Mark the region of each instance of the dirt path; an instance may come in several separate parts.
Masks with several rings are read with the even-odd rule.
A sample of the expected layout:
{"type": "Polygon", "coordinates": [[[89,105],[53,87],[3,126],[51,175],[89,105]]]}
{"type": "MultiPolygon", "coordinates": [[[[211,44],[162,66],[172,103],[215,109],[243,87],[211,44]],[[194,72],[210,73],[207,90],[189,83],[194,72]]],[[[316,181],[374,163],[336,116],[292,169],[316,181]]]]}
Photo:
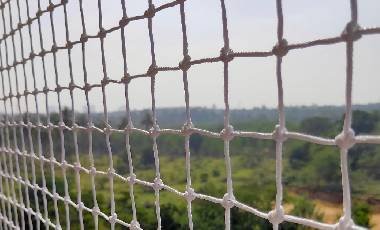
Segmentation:
{"type": "MultiPolygon", "coordinates": [[[[342,206],[337,204],[332,203],[320,200],[314,200],[315,205],[316,203],[316,207],[320,212],[324,213],[324,221],[328,223],[336,223],[337,220],[342,213],[342,206]]],[[[378,211],[374,213],[371,216],[370,223],[374,226],[370,229],[376,230],[380,230],[380,212],[378,211]]]]}

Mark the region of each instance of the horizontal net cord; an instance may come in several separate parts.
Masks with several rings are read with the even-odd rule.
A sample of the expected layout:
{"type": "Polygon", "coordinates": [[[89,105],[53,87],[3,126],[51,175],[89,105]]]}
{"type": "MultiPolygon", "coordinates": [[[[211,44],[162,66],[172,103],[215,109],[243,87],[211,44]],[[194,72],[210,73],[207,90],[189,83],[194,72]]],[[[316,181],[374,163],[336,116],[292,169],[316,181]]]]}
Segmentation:
{"type": "MultiPolygon", "coordinates": [[[[27,124],[23,122],[17,122],[5,124],[0,121],[0,127],[12,127],[35,128],[39,128],[43,130],[53,129],[60,130],[66,130],[70,131],[77,130],[83,132],[96,132],[101,134],[110,133],[124,133],[129,135],[135,133],[142,134],[146,136],[151,136],[152,134],[151,130],[146,130],[134,127],[127,126],[125,129],[107,128],[102,129],[95,126],[84,126],[78,125],[70,126],[59,124],[55,124],[51,123],[50,125],[36,124],[31,123],[27,124]]],[[[197,128],[194,126],[180,129],[171,129],[167,128],[156,130],[156,134],[160,135],[165,134],[172,134],[185,136],[191,134],[198,134],[213,138],[223,138],[223,129],[219,132],[215,132],[204,129],[197,128]]],[[[332,138],[327,138],[296,132],[286,130],[283,135],[286,139],[290,139],[306,141],[322,145],[331,146],[338,146],[337,141],[338,137],[332,138]]],[[[265,140],[276,140],[276,131],[264,133],[264,132],[245,131],[241,130],[234,130],[229,134],[233,137],[246,137],[265,140]]],[[[355,135],[353,141],[357,144],[380,144],[380,135],[355,135]]],[[[187,122],[184,126],[187,126],[187,122]]]]}
{"type": "Polygon", "coordinates": [[[26,0],[27,14],[27,22],[21,22],[19,0],[16,1],[18,12],[18,22],[14,29],[11,5],[12,0],[6,0],[0,4],[3,28],[0,44],[5,46],[5,60],[1,57],[0,69],[2,81],[2,96],[0,100],[4,105],[4,115],[5,121],[0,123],[2,141],[0,162],[1,208],[0,222],[4,228],[25,229],[27,224],[24,219],[24,215],[28,215],[28,225],[32,226],[31,217],[35,218],[37,229],[41,229],[40,222],[47,228],[61,229],[60,223],[66,221],[67,229],[70,224],[69,205],[78,211],[80,229],[84,229],[83,220],[83,211],[92,213],[96,230],[98,226],[98,215],[109,222],[112,230],[118,224],[134,229],[140,229],[133,191],[134,184],[151,188],[155,194],[155,205],[158,230],[161,226],[160,203],[160,190],[165,190],[186,199],[189,229],[193,229],[192,211],[191,204],[194,199],[200,199],[219,204],[225,208],[225,228],[230,230],[230,208],[236,207],[270,221],[275,229],[284,221],[322,229],[347,229],[358,228],[351,219],[351,203],[348,174],[347,155],[348,149],[359,143],[380,144],[380,135],[355,135],[351,128],[352,113],[353,43],[364,35],[380,34],[380,28],[360,28],[357,23],[357,0],[350,0],[351,19],[340,36],[290,44],[283,38],[283,30],[284,18],[281,0],[276,0],[277,18],[277,43],[271,51],[247,51],[235,52],[231,50],[228,37],[227,10],[224,0],[220,0],[223,31],[223,47],[220,52],[220,56],[191,60],[187,38],[185,14],[185,0],[177,0],[156,7],[148,0],[148,8],[143,15],[127,17],[125,1],[121,0],[123,15],[117,26],[106,29],[102,26],[102,2],[98,0],[99,26],[98,34],[87,36],[82,1],[80,0],[82,31],[80,39],[76,41],[70,41],[67,20],[66,0],[54,5],[50,0],[47,9],[41,9],[39,0],[35,18],[30,16],[28,0],[26,0]],[[331,45],[339,43],[346,43],[346,95],[345,118],[342,132],[333,139],[315,136],[286,130],[283,97],[281,62],[289,51],[323,45],[331,45]],[[341,152],[341,161],[344,214],[337,224],[327,224],[316,221],[284,214],[282,206],[282,144],[288,139],[295,139],[323,145],[338,146],[341,152]],[[229,70],[228,65],[234,58],[247,57],[268,57],[273,55],[277,61],[276,68],[279,123],[271,133],[265,133],[234,130],[230,124],[229,95],[229,70]],[[229,144],[235,137],[275,140],[276,144],[276,199],[275,208],[267,214],[236,200],[233,193],[229,144]],[[192,124],[187,71],[191,66],[223,61],[224,69],[224,128],[219,133],[197,128],[192,124]],[[224,140],[227,192],[220,198],[198,193],[192,189],[189,142],[192,133],[224,140]],[[156,117],[155,92],[155,81],[158,73],[167,71],[182,71],[186,117],[183,129],[160,129],[156,117]],[[183,58],[176,67],[156,67],[153,20],[156,13],[175,6],[179,7],[182,28],[183,58]],[[184,136],[186,187],[183,193],[164,183],[161,178],[157,138],[164,133],[184,136]],[[129,75],[127,66],[124,29],[129,23],[138,20],[147,20],[150,41],[151,65],[145,74],[129,75]],[[134,128],[130,115],[128,92],[129,83],[134,79],[142,77],[151,78],[152,115],[153,127],[149,130],[134,128]],[[151,182],[138,179],[134,173],[129,138],[132,133],[139,133],[151,138],[155,162],[155,179],[151,182]],[[125,129],[115,129],[109,124],[105,89],[108,84],[119,84],[125,86],[126,113],[128,123],[125,129]],[[104,53],[103,40],[109,34],[117,31],[121,32],[124,74],[119,81],[108,78],[104,53]],[[99,84],[89,84],[87,80],[87,70],[85,58],[86,44],[89,39],[99,39],[101,46],[103,78],[99,84]],[[129,224],[118,218],[115,208],[113,184],[114,176],[129,184],[133,216],[132,220],[129,224]],[[109,138],[112,133],[125,133],[129,173],[128,177],[118,174],[113,167],[113,155],[109,138]],[[109,171],[99,171],[94,165],[92,151],[92,132],[104,133],[109,159],[109,171]],[[70,131],[74,140],[76,162],[72,164],[66,162],[64,146],[61,151],[61,160],[57,161],[54,156],[52,130],[59,130],[61,144],[65,143],[63,131],[70,131]],[[49,13],[53,44],[52,49],[35,52],[31,40],[34,35],[31,31],[31,24],[38,22],[39,45],[44,48],[41,30],[41,17],[49,13]],[[110,185],[111,209],[110,215],[103,213],[97,205],[95,179],[97,175],[108,176],[110,185]],[[91,115],[88,94],[94,88],[101,88],[103,99],[103,114],[106,128],[102,129],[93,125],[91,115]],[[81,87],[75,83],[71,63],[71,51],[74,45],[81,44],[84,79],[85,84],[81,87]],[[67,51],[69,60],[71,81],[67,87],[58,85],[57,61],[56,52],[67,51]],[[76,125],[75,114],[76,101],[73,93],[74,89],[84,91],[86,96],[88,126],[76,125]],[[55,40],[53,14],[59,7],[63,7],[65,17],[66,45],[58,46],[55,40]],[[87,132],[89,140],[90,169],[80,165],[77,139],[78,132],[87,132]],[[91,175],[94,208],[85,207],[81,199],[81,172],[91,175]],[[70,92],[73,125],[69,126],[63,122],[60,95],[64,89],[70,92]],[[49,93],[57,93],[58,99],[60,120],[58,124],[51,124],[48,97],[49,93]],[[53,54],[56,83],[56,88],[48,88],[47,83],[47,72],[45,68],[45,57],[49,54],[53,54]],[[69,196],[66,175],[67,169],[74,170],[78,195],[75,203],[69,196]],[[63,197],[55,192],[55,167],[62,169],[65,185],[65,193],[63,197]],[[36,77],[34,60],[38,57],[42,59],[44,83],[43,89],[36,88],[36,77]],[[21,30],[28,26],[31,50],[30,56],[25,56],[21,30]],[[17,60],[14,37],[17,32],[20,37],[21,53],[22,60],[17,60]],[[24,92],[20,92],[17,67],[22,67],[25,86],[24,92]],[[22,191],[34,190],[35,210],[31,208],[29,197],[23,197],[22,191]],[[54,201],[54,220],[50,220],[46,203],[49,197],[54,201]],[[41,116],[37,95],[45,96],[46,115],[41,116]],[[42,150],[41,131],[47,131],[49,139],[49,148],[42,150]],[[65,221],[60,219],[57,202],[64,202],[66,211],[65,221]],[[27,121],[23,122],[20,98],[25,98],[27,121]],[[36,113],[29,113],[28,96],[33,96],[36,113]],[[52,192],[47,188],[45,174],[52,176],[52,192]],[[31,130],[36,130],[38,135],[35,153],[31,130]],[[32,69],[32,78],[25,73],[25,66],[30,61],[32,69]],[[25,145],[24,136],[25,128],[28,132],[29,148],[25,145]],[[39,205],[37,199],[37,191],[42,193],[43,204],[39,205]],[[6,96],[4,78],[8,77],[8,92],[6,96]],[[28,78],[33,81],[34,89],[28,89],[28,78]],[[8,6],[9,18],[5,19],[4,10],[8,6]],[[37,176],[42,178],[42,186],[35,181],[37,176]],[[13,70],[16,86],[10,79],[13,70]],[[36,115],[37,121],[31,122],[31,115],[36,115]],[[9,20],[9,32],[5,24],[5,20],[9,20]],[[23,167],[19,166],[19,156],[22,160],[23,167]],[[35,160],[40,164],[40,168],[36,169],[35,160]],[[32,170],[25,164],[28,159],[32,170]],[[17,139],[17,135],[22,137],[20,144],[17,139]],[[44,171],[44,164],[51,169],[44,171]],[[18,111],[14,111],[14,106],[18,107],[18,111]],[[10,112],[6,105],[10,104],[10,112]],[[21,175],[21,167],[25,173],[21,175]],[[12,55],[13,63],[9,61],[12,55]],[[32,182],[29,180],[31,172],[32,182]]]}
{"type": "MultiPolygon", "coordinates": [[[[201,64],[219,62],[223,62],[223,56],[219,56],[217,57],[210,57],[191,60],[190,58],[186,63],[180,62],[179,66],[156,66],[150,69],[145,73],[123,76],[122,76],[121,80],[108,79],[102,84],[111,83],[119,83],[124,84],[136,78],[145,77],[151,77],[151,72],[177,71],[185,67],[184,64],[186,64],[186,67],[201,64]]],[[[114,32],[117,29],[109,31],[109,30],[100,31],[97,35],[86,36],[85,38],[81,37],[81,39],[73,42],[69,41],[65,46],[54,46],[50,49],[46,50],[45,49],[38,53],[33,52],[26,56],[21,60],[15,61],[11,64],[7,64],[0,67],[0,71],[8,70],[22,64],[25,64],[29,61],[38,57],[42,57],[46,55],[55,53],[62,50],[72,49],[74,45],[78,45],[87,42],[90,38],[98,39],[105,36],[108,33],[114,32]]],[[[345,34],[334,37],[314,40],[291,44],[287,44],[282,48],[287,50],[287,52],[295,50],[317,46],[332,45],[346,42],[345,34]]],[[[228,58],[253,57],[265,57],[276,56],[275,51],[271,50],[272,51],[235,51],[228,53],[228,58]]],[[[361,28],[354,32],[357,36],[362,35],[369,35],[380,34],[380,27],[375,27],[371,28],[361,28]]],[[[86,90],[86,86],[81,87],[75,84],[72,86],[61,87],[61,89],[68,89],[71,87],[86,90]]],[[[101,84],[90,84],[87,88],[87,90],[96,87],[101,87],[101,84]]],[[[53,92],[55,90],[49,89],[48,90],[53,92]]],[[[43,93],[42,90],[37,93],[43,93]]],[[[25,93],[20,95],[25,96],[25,93]]],[[[0,41],[1,44],[4,41],[0,41]]],[[[31,95],[34,92],[30,92],[31,95]]]]}

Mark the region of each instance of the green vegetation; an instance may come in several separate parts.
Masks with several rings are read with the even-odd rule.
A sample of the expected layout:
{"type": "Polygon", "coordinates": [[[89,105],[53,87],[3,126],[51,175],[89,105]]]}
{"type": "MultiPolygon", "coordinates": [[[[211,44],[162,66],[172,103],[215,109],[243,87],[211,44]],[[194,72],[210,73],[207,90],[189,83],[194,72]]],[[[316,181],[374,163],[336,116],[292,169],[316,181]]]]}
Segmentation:
{"type": "MultiPolygon", "coordinates": [[[[317,194],[328,194],[337,204],[341,200],[340,150],[335,147],[328,147],[300,141],[289,140],[284,143],[284,159],[283,180],[285,192],[284,203],[290,207],[287,212],[295,215],[319,220],[323,220],[323,211],[317,209],[312,199],[317,194]]],[[[275,185],[275,143],[270,140],[260,140],[249,138],[236,138],[231,141],[230,151],[232,160],[234,195],[239,201],[263,211],[268,211],[273,208],[276,190],[275,185]]],[[[353,217],[356,223],[367,227],[371,226],[369,217],[372,210],[369,200],[374,204],[380,204],[380,147],[373,145],[356,145],[349,151],[351,184],[353,200],[353,217]]],[[[193,188],[197,192],[222,198],[226,190],[225,163],[223,153],[223,141],[194,134],[190,138],[191,161],[191,173],[193,188]]],[[[169,135],[160,135],[158,139],[158,144],[162,179],[164,183],[184,192],[186,183],[184,145],[184,137],[169,135]]],[[[154,181],[154,160],[152,148],[152,140],[148,137],[134,132],[130,138],[135,173],[140,180],[154,181]]],[[[188,229],[187,205],[184,199],[178,198],[175,194],[162,190],[160,194],[160,200],[162,224],[164,229],[188,229]]],[[[193,220],[195,229],[224,229],[224,209],[219,205],[196,199],[193,203],[193,220]]],[[[310,117],[298,122],[289,122],[287,126],[289,130],[294,130],[320,136],[332,138],[340,132],[342,125],[342,119],[333,119],[325,117],[310,117]]],[[[155,229],[157,224],[154,202],[154,190],[137,184],[134,191],[136,202],[138,219],[143,229],[155,229]]],[[[117,217],[126,222],[130,222],[132,218],[129,184],[114,176],[114,188],[117,217]]],[[[354,111],[353,116],[353,128],[357,134],[380,134],[380,112],[354,111]]],[[[113,162],[116,173],[128,177],[128,162],[125,146],[125,136],[121,133],[112,133],[110,139],[113,155],[113,162]]],[[[270,222],[233,207],[231,221],[233,229],[271,229],[270,222]]],[[[95,167],[101,171],[108,171],[109,162],[104,135],[93,131],[93,150],[95,157],[95,167]]],[[[107,176],[96,175],[96,198],[101,211],[110,216],[110,182],[107,176]]],[[[263,118],[259,121],[234,124],[235,129],[272,132],[275,122],[273,120],[263,118]]],[[[94,204],[90,176],[81,171],[81,199],[86,207],[92,208],[94,204]]],[[[87,168],[91,165],[88,153],[88,134],[81,130],[78,134],[78,150],[81,165],[87,168]]],[[[72,133],[64,130],[66,160],[72,165],[75,161],[75,148],[72,133]]],[[[77,200],[78,192],[76,185],[75,172],[68,168],[67,177],[70,196],[73,201],[77,200]]],[[[61,168],[55,167],[55,185],[60,196],[64,196],[64,181],[61,168]]],[[[61,160],[61,149],[59,132],[53,132],[55,158],[61,160]]],[[[70,211],[71,229],[78,229],[79,220],[77,211],[71,206],[70,211]]],[[[86,229],[92,229],[94,225],[92,214],[84,211],[84,223],[86,229]]],[[[52,191],[52,182],[50,166],[46,162],[44,166],[48,189],[52,191]]],[[[49,142],[47,132],[42,132],[42,152],[49,152],[49,142]]],[[[59,201],[60,223],[65,228],[65,205],[59,201]]],[[[49,218],[54,222],[55,218],[52,199],[48,199],[49,218]]],[[[289,223],[282,223],[282,229],[305,229],[304,227],[289,223]]],[[[109,223],[99,216],[99,229],[109,229],[109,223]]],[[[85,125],[87,117],[78,113],[78,124],[85,125]]],[[[146,115],[141,125],[149,128],[151,121],[146,115]]],[[[65,110],[65,124],[72,125],[68,112],[65,110]]],[[[43,214],[42,194],[38,193],[38,202],[43,214]]],[[[221,130],[221,125],[209,125],[208,129],[221,130]]],[[[29,196],[32,200],[31,204],[35,206],[33,190],[29,190],[29,196]]],[[[53,114],[51,118],[54,123],[58,123],[58,114],[53,114]]],[[[126,121],[120,120],[119,129],[125,127],[126,121]]],[[[36,161],[37,175],[41,175],[39,169],[40,163],[36,161]]],[[[37,141],[37,132],[33,131],[33,140],[37,141]]],[[[37,177],[38,183],[42,185],[41,177],[37,177]]],[[[100,122],[96,127],[105,127],[100,122]]],[[[35,151],[40,147],[34,145],[35,151]]]]}

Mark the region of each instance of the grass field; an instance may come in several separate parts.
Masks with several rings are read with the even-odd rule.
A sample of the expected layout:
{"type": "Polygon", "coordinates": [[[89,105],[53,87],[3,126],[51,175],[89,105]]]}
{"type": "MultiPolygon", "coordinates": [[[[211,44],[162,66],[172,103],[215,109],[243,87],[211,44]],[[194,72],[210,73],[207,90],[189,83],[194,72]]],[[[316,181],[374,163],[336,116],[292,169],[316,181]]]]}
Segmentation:
{"type": "MultiPolygon", "coordinates": [[[[275,159],[268,158],[260,162],[257,167],[248,167],[246,156],[239,155],[232,157],[234,191],[235,197],[242,202],[263,211],[268,211],[273,208],[275,197],[275,159]]],[[[193,157],[191,162],[192,168],[191,173],[193,187],[197,192],[221,198],[226,191],[226,179],[224,158],[201,156],[203,157],[193,157]]],[[[160,156],[161,176],[164,183],[183,192],[186,186],[185,165],[184,158],[176,157],[160,156]]],[[[129,192],[129,185],[115,177],[114,182],[114,190],[116,205],[116,211],[120,219],[127,222],[131,222],[131,206],[129,192]]],[[[134,191],[135,195],[138,217],[144,211],[144,219],[155,221],[154,193],[152,189],[137,184],[134,191]]],[[[317,211],[323,214],[323,221],[329,223],[335,223],[341,214],[341,204],[319,199],[306,198],[314,204],[317,211]]],[[[97,176],[95,180],[96,184],[96,197],[102,211],[109,215],[110,193],[110,183],[107,176],[97,176]]],[[[173,218],[177,221],[187,222],[186,201],[167,191],[161,191],[160,196],[160,205],[170,204],[176,207],[178,211],[173,218]]],[[[82,200],[87,207],[93,207],[90,176],[86,174],[81,174],[81,184],[82,200]]],[[[299,197],[305,197],[305,194],[300,194],[285,186],[284,206],[287,212],[291,212],[294,207],[293,201],[299,197]]],[[[155,176],[154,166],[136,166],[135,171],[137,178],[152,182],[155,176]]],[[[77,200],[77,191],[74,172],[68,172],[68,178],[70,195],[72,200],[77,200]]],[[[104,155],[96,158],[95,166],[98,170],[107,171],[108,165],[108,157],[104,155]]],[[[375,229],[380,229],[380,211],[372,207],[371,223],[375,229]]],[[[125,163],[117,156],[113,157],[115,168],[122,164],[125,169],[125,163]]],[[[89,162],[87,158],[82,154],[81,163],[84,167],[89,168],[89,162]]],[[[55,169],[57,181],[62,181],[62,175],[59,169],[55,169]]],[[[195,201],[194,207],[205,205],[195,201]]],[[[60,213],[64,216],[64,208],[61,204],[60,213]]],[[[223,219],[223,211],[220,206],[220,218],[223,219]]],[[[84,217],[91,220],[91,213],[84,217]]],[[[63,190],[57,190],[64,197],[63,190]]],[[[105,221],[99,223],[107,226],[105,221]]],[[[70,214],[75,216],[75,210],[70,214]]],[[[127,170],[123,175],[127,177],[127,170]]],[[[305,217],[314,218],[309,216],[305,217]]]]}

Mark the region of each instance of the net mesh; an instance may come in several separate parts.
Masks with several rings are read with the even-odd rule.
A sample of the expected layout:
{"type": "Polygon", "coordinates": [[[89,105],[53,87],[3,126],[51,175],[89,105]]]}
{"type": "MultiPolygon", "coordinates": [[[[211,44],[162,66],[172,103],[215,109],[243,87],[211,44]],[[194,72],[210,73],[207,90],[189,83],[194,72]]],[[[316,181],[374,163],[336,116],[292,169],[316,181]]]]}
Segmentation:
{"type": "Polygon", "coordinates": [[[350,0],[351,19],[341,35],[294,44],[290,44],[283,38],[284,19],[281,0],[276,0],[277,16],[277,43],[271,51],[235,52],[230,49],[225,0],[220,0],[224,43],[219,56],[192,60],[189,55],[187,38],[185,0],[177,0],[158,6],[153,5],[152,0],[147,1],[148,8],[143,15],[127,17],[125,0],[121,0],[123,15],[118,24],[110,28],[103,28],[102,2],[97,0],[99,20],[98,34],[89,35],[86,31],[82,0],[79,0],[82,34],[79,40],[71,41],[68,23],[67,0],[55,4],[50,0],[47,8],[42,9],[39,0],[37,12],[31,12],[29,0],[7,0],[0,3],[2,27],[0,65],[2,83],[1,96],[3,120],[0,125],[1,144],[0,181],[0,226],[5,229],[61,228],[63,221],[68,229],[70,225],[70,209],[74,208],[78,216],[80,229],[84,229],[83,218],[85,212],[91,213],[97,230],[100,217],[107,221],[113,230],[116,224],[140,230],[139,218],[136,209],[134,188],[136,184],[154,189],[157,229],[161,229],[160,200],[160,191],[166,190],[187,201],[188,227],[193,230],[192,203],[196,198],[221,205],[225,211],[225,228],[230,229],[231,208],[235,207],[270,221],[275,229],[284,221],[321,229],[346,229],[361,228],[352,222],[347,152],[356,143],[380,144],[380,136],[355,135],[351,128],[352,110],[353,49],[355,41],[365,35],[380,34],[380,28],[361,28],[357,22],[357,0],[350,0]],[[330,139],[289,131],[285,127],[282,78],[282,61],[289,51],[316,46],[329,45],[345,42],[346,48],[346,81],[345,116],[342,131],[335,139],[330,139]],[[285,214],[282,204],[283,196],[282,173],[282,148],[286,139],[295,139],[328,146],[338,146],[340,151],[343,197],[343,215],[336,224],[328,224],[300,217],[285,214]],[[230,123],[229,92],[229,63],[237,58],[255,58],[276,56],[276,67],[278,102],[278,124],[271,133],[264,133],[234,130],[230,123]],[[244,137],[274,140],[276,144],[276,196],[274,209],[267,213],[245,204],[234,198],[230,151],[230,141],[235,137],[244,137]],[[213,132],[195,127],[192,123],[189,102],[188,71],[193,65],[222,62],[224,66],[224,129],[220,132],[213,132]],[[223,140],[226,172],[227,191],[223,197],[215,197],[199,193],[193,189],[191,179],[190,150],[189,143],[191,134],[197,134],[223,140]],[[186,118],[182,129],[160,129],[156,119],[155,84],[157,73],[167,71],[181,71],[183,75],[184,100],[186,107],[186,118]],[[156,61],[153,22],[155,15],[172,7],[179,10],[183,42],[183,60],[177,65],[166,67],[157,66],[156,61]],[[171,134],[184,136],[186,187],[180,191],[164,183],[161,178],[157,138],[162,134],[171,134]],[[124,31],[128,24],[140,20],[146,20],[148,25],[151,59],[151,65],[145,73],[136,75],[128,74],[124,31]],[[135,79],[145,77],[151,80],[151,110],[153,125],[150,130],[135,128],[132,123],[129,101],[129,83],[135,79]],[[130,142],[131,133],[140,133],[152,139],[154,156],[155,176],[154,181],[145,181],[137,178],[134,172],[130,142]],[[112,84],[125,85],[125,115],[128,122],[124,130],[111,127],[108,116],[106,87],[112,84]],[[124,74],[120,80],[110,79],[107,75],[107,66],[105,55],[104,38],[111,33],[120,33],[124,68],[124,74]],[[100,43],[103,79],[99,82],[91,84],[88,80],[86,61],[86,42],[97,39],[100,43]],[[127,177],[119,174],[114,169],[110,137],[112,133],[121,133],[125,135],[129,173],[127,177]],[[132,210],[132,221],[127,222],[118,218],[115,201],[114,178],[120,179],[129,187],[132,210]],[[104,135],[109,157],[109,171],[101,171],[95,167],[92,149],[92,135],[96,132],[104,135]],[[96,88],[102,89],[105,128],[94,127],[88,93],[96,88]],[[96,176],[106,176],[109,181],[110,205],[110,215],[106,214],[98,205],[95,180],[96,176]],[[84,92],[87,108],[87,126],[77,125],[75,89],[84,92]],[[72,48],[80,45],[82,59],[84,84],[80,85],[76,83],[72,66],[72,48]],[[58,51],[66,52],[70,69],[70,83],[66,85],[59,85],[59,75],[57,70],[60,60],[57,56],[58,51]],[[81,165],[78,147],[78,132],[87,132],[89,143],[88,152],[90,163],[89,169],[81,165]],[[93,207],[86,207],[82,200],[81,189],[81,173],[90,175],[93,198],[93,207]],[[56,9],[63,9],[65,36],[66,44],[62,46],[57,45],[56,25],[53,21],[56,9]],[[37,37],[42,48],[44,44],[42,26],[50,26],[51,36],[53,43],[51,49],[36,52],[32,41],[37,37]],[[65,138],[64,132],[69,132],[73,137],[76,162],[71,164],[66,161],[64,144],[65,138]],[[65,123],[61,103],[61,96],[64,91],[69,92],[71,101],[72,125],[65,123]],[[48,94],[56,94],[59,113],[59,123],[51,123],[48,94]],[[75,171],[75,183],[78,199],[74,200],[69,196],[67,174],[68,169],[75,171]],[[64,182],[64,197],[57,193],[55,182],[55,170],[61,170],[64,182]],[[37,88],[36,58],[42,59],[43,88],[37,88]],[[59,132],[59,140],[61,144],[60,159],[55,159],[52,132],[59,132]],[[45,58],[50,54],[53,58],[54,74],[47,75],[45,58]],[[48,132],[48,148],[43,151],[41,140],[41,132],[48,132]],[[41,25],[41,16],[49,15],[50,25],[41,25]],[[48,213],[48,199],[53,201],[54,215],[48,213]],[[59,212],[59,202],[63,204],[65,211],[64,220],[59,212]],[[55,87],[48,87],[49,76],[55,79],[55,87]],[[36,121],[32,121],[30,108],[34,105],[36,121]],[[46,121],[42,121],[40,112],[44,106],[46,121]],[[47,188],[47,179],[52,180],[52,189],[47,188]],[[44,97],[46,104],[42,105],[37,97],[44,97]],[[25,46],[30,46],[31,54],[27,55],[25,46]],[[25,11],[20,10],[20,1],[26,7],[25,11]],[[32,26],[39,27],[36,35],[32,30],[32,26]],[[25,103],[26,112],[21,109],[21,103],[25,103]],[[26,39],[22,34],[22,29],[28,33],[26,39]],[[31,75],[26,69],[28,64],[31,68],[31,75]],[[33,138],[32,132],[36,133],[37,138],[33,138]],[[36,182],[39,177],[42,183],[36,182]]]}

